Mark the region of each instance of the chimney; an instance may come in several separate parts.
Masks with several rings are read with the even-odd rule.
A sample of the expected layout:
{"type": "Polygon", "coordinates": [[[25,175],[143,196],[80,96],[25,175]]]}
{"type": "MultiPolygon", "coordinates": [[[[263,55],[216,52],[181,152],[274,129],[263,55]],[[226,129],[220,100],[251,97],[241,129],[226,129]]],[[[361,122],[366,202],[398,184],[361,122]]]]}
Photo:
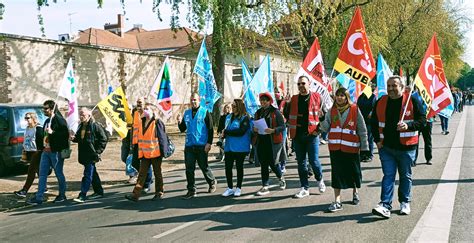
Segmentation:
{"type": "Polygon", "coordinates": [[[125,21],[124,20],[124,16],[122,14],[118,14],[118,24],[117,22],[118,34],[119,36],[124,37],[124,25],[125,21]]]}

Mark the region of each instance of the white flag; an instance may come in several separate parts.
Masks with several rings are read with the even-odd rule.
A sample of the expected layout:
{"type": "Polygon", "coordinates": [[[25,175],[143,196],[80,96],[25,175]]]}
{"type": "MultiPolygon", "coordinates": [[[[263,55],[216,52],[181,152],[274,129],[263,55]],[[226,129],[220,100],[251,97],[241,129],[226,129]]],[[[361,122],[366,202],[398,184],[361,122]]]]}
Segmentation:
{"type": "Polygon", "coordinates": [[[75,132],[77,131],[78,124],[79,120],[79,115],[77,97],[77,84],[76,80],[74,76],[74,72],[72,64],[72,59],[69,60],[59,91],[58,96],[62,97],[68,100],[68,104],[69,108],[66,119],[69,129],[75,132]]]}

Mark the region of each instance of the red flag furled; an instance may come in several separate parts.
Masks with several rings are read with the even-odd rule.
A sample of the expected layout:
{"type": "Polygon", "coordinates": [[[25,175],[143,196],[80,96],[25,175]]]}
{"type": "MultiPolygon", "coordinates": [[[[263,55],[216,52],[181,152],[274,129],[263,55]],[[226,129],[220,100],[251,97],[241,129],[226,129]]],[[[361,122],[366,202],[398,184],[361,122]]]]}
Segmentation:
{"type": "Polygon", "coordinates": [[[374,59],[372,54],[362,18],[360,7],[357,7],[356,9],[346,36],[335,63],[334,68],[337,71],[364,85],[364,87],[369,84],[370,80],[376,75],[376,68],[374,59]]]}
{"type": "Polygon", "coordinates": [[[297,79],[301,76],[306,76],[311,81],[310,88],[311,92],[316,92],[320,94],[324,105],[329,109],[332,107],[333,100],[330,97],[330,92],[332,88],[330,84],[329,79],[326,74],[324,65],[320,46],[317,37],[313,43],[300,68],[296,76],[297,79]]]}
{"type": "Polygon", "coordinates": [[[446,107],[451,103],[449,86],[446,79],[438,45],[436,38],[436,34],[434,34],[426,52],[415,79],[415,85],[418,89],[423,100],[426,104],[429,110],[428,117],[432,117],[446,107]]]}

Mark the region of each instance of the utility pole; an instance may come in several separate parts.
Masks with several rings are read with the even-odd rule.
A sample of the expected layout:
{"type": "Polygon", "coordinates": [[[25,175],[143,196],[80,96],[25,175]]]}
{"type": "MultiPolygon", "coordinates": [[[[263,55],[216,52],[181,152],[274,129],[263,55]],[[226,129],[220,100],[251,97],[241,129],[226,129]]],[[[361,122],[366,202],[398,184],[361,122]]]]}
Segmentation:
{"type": "Polygon", "coordinates": [[[71,12],[73,13],[69,13],[67,14],[69,18],[69,34],[72,35],[72,20],[71,16],[77,14],[77,12],[71,12]]]}

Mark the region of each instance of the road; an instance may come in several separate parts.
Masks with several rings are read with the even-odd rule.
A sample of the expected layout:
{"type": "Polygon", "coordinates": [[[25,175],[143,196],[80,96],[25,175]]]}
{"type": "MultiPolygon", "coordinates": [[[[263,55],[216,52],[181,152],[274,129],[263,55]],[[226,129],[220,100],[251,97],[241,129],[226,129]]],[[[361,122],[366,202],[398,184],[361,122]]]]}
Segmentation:
{"type": "MultiPolygon", "coordinates": [[[[126,185],[107,190],[105,198],[80,204],[69,202],[57,205],[49,203],[38,207],[29,207],[0,214],[0,242],[129,242],[134,241],[155,242],[328,242],[354,242],[455,241],[474,242],[474,224],[472,208],[474,208],[474,139],[474,106],[467,106],[464,112],[455,114],[450,121],[450,135],[442,135],[439,121],[435,122],[433,129],[433,165],[420,164],[413,169],[412,212],[409,216],[398,215],[399,206],[395,194],[391,219],[384,220],[372,215],[370,210],[378,203],[382,174],[378,154],[373,162],[363,164],[363,184],[360,191],[361,204],[357,206],[350,205],[352,197],[351,189],[342,192],[344,210],[334,213],[325,212],[333,197],[333,191],[330,185],[330,168],[327,146],[321,146],[320,154],[328,190],[323,194],[318,193],[314,180],[311,180],[311,196],[303,199],[293,199],[292,195],[299,191],[299,182],[294,157],[290,160],[286,177],[288,186],[284,191],[273,188],[268,196],[253,196],[260,187],[260,171],[252,165],[246,164],[242,198],[224,198],[219,195],[226,189],[223,163],[213,163],[212,168],[219,180],[218,191],[212,194],[205,193],[207,186],[200,171],[196,171],[199,197],[189,200],[180,199],[185,193],[185,178],[183,169],[165,172],[165,198],[161,201],[150,201],[152,195],[143,196],[138,203],[126,201],[123,196],[132,190],[132,186],[126,185]]],[[[424,163],[422,144],[418,163],[424,163]]],[[[277,185],[277,181],[273,176],[273,184],[277,185]]]]}

